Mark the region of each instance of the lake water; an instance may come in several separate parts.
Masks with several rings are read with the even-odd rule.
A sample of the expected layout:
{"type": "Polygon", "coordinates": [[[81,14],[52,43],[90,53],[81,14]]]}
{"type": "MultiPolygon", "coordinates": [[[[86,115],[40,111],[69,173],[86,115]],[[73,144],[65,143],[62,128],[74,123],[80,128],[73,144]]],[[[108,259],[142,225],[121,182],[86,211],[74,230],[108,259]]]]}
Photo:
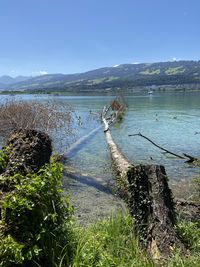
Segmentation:
{"type": "MultiPolygon", "coordinates": [[[[136,134],[140,132],[159,145],[177,154],[185,153],[200,158],[200,134],[194,134],[200,131],[200,94],[196,93],[178,94],[169,94],[163,93],[163,94],[127,96],[128,109],[122,122],[111,127],[112,134],[114,139],[122,151],[129,159],[135,163],[153,163],[165,165],[167,173],[169,178],[175,180],[189,179],[194,177],[199,173],[199,169],[191,166],[182,160],[165,153],[146,140],[138,136],[132,137],[127,136],[130,134],[136,134]]],[[[108,149],[103,130],[100,130],[75,156],[69,159],[68,164],[81,172],[86,172],[109,180],[113,177],[112,166],[108,149]]],[[[26,100],[47,101],[52,99],[59,103],[66,104],[70,104],[74,107],[76,114],[76,118],[81,118],[81,125],[71,140],[71,142],[76,140],[89,132],[100,124],[100,122],[91,118],[90,112],[97,113],[101,111],[104,105],[108,105],[114,97],[110,96],[59,96],[37,95],[24,95],[17,97],[26,100]]],[[[62,146],[63,151],[67,151],[67,140],[62,146]]],[[[0,96],[0,102],[2,102],[7,98],[13,98],[6,96],[0,96]]]]}

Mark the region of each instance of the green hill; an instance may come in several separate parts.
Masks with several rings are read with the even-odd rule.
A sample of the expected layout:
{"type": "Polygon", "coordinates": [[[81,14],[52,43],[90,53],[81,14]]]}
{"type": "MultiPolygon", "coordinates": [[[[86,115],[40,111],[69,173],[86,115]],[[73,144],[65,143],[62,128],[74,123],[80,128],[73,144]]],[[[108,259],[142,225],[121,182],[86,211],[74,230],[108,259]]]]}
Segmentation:
{"type": "Polygon", "coordinates": [[[113,67],[107,67],[94,70],[83,73],[71,74],[63,75],[65,74],[58,74],[44,75],[36,77],[20,82],[4,86],[0,89],[11,90],[58,91],[66,92],[97,91],[102,91],[116,89],[129,89],[137,87],[152,86],[156,87],[166,85],[176,86],[185,85],[199,85],[200,88],[200,61],[175,61],[171,62],[148,63],[136,64],[124,64],[113,67]]]}

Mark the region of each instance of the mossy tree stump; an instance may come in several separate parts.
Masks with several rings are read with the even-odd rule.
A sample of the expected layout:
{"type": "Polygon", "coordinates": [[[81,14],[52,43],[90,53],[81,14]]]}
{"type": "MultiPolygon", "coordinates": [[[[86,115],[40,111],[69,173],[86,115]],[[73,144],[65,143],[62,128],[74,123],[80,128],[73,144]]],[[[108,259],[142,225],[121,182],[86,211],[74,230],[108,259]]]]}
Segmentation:
{"type": "Polygon", "coordinates": [[[174,229],[174,225],[176,220],[175,213],[174,204],[171,191],[168,185],[166,172],[164,167],[159,165],[139,165],[129,169],[127,173],[130,194],[129,205],[130,211],[133,217],[138,236],[142,244],[150,253],[154,258],[158,259],[167,257],[170,253],[175,251],[177,248],[183,251],[186,251],[184,246],[174,229]]]}
{"type": "Polygon", "coordinates": [[[48,135],[39,131],[33,130],[20,130],[13,133],[8,140],[6,145],[9,157],[9,161],[6,170],[5,174],[24,173],[22,174],[33,172],[37,172],[42,165],[49,162],[50,158],[52,152],[51,141],[48,135]]]}
{"type": "Polygon", "coordinates": [[[11,185],[9,182],[9,177],[18,174],[25,175],[29,173],[36,173],[45,163],[49,163],[52,150],[51,140],[48,135],[39,131],[33,130],[17,130],[12,133],[9,138],[4,149],[4,150],[8,157],[8,160],[6,168],[2,174],[0,175],[4,177],[4,183],[0,185],[0,191],[9,191],[11,185]]]}

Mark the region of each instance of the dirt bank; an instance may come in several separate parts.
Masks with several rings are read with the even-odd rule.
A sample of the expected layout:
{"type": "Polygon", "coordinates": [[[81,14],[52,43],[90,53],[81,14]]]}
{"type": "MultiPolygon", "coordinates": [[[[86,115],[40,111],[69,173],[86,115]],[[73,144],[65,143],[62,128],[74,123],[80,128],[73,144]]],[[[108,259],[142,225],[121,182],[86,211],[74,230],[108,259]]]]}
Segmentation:
{"type": "Polygon", "coordinates": [[[126,207],[124,202],[119,198],[115,194],[113,187],[114,187],[114,181],[106,181],[99,177],[90,176],[89,174],[85,173],[78,173],[71,169],[65,166],[64,170],[63,185],[65,191],[70,197],[71,201],[74,206],[75,210],[75,216],[80,223],[80,224],[85,225],[94,222],[99,219],[106,218],[120,210],[126,211],[126,207]]]}

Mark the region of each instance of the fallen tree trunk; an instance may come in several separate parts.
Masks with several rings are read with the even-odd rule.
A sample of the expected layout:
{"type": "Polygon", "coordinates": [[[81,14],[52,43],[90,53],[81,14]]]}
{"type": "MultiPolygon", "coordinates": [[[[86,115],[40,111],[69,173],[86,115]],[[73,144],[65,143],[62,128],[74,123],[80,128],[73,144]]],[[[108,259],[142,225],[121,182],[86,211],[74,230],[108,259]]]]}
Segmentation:
{"type": "Polygon", "coordinates": [[[128,200],[130,196],[129,193],[128,188],[129,186],[127,177],[127,173],[132,166],[126,157],[122,154],[117,146],[113,140],[109,128],[107,131],[103,131],[105,132],[105,136],[110,150],[110,154],[114,165],[115,171],[116,171],[120,186],[119,188],[120,192],[120,195],[126,200],[128,200]]]}
{"type": "Polygon", "coordinates": [[[118,175],[120,187],[122,187],[124,192],[124,196],[128,204],[131,213],[134,219],[135,228],[142,246],[146,248],[149,251],[153,258],[159,259],[167,256],[177,248],[185,252],[185,248],[181,241],[174,230],[175,216],[174,206],[171,192],[168,186],[166,173],[163,166],[155,165],[143,165],[135,166],[129,162],[129,161],[121,152],[113,140],[111,134],[108,123],[106,123],[106,111],[105,107],[102,116],[102,121],[104,122],[105,128],[104,132],[110,151],[111,157],[118,175]]]}

